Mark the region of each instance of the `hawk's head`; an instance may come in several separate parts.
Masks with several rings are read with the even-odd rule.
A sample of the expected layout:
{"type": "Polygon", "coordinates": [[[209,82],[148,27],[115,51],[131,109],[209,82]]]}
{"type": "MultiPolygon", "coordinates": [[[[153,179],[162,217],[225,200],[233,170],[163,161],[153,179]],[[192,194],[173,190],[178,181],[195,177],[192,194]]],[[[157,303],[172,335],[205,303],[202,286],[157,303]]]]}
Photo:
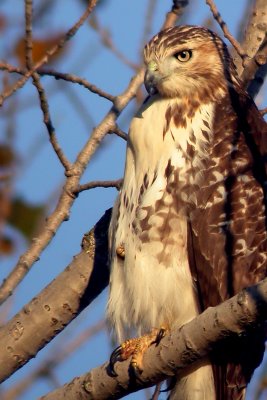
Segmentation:
{"type": "MultiPolygon", "coordinates": [[[[216,34],[205,28],[194,26],[180,26],[167,29],[154,36],[144,49],[144,58],[147,69],[145,77],[145,85],[149,94],[153,94],[158,93],[165,97],[186,97],[191,98],[196,96],[204,102],[206,97],[214,97],[222,95],[225,91],[229,78],[234,72],[231,60],[225,44],[216,34]]],[[[230,80],[236,79],[232,77],[230,80]]]]}

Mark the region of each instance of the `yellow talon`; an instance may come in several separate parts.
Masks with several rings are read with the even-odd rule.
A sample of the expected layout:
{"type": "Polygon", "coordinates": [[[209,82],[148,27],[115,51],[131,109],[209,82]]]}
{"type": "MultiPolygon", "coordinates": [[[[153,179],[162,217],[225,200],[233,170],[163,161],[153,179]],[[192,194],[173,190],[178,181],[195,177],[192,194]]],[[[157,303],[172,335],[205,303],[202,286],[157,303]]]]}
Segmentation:
{"type": "Polygon", "coordinates": [[[153,329],[150,333],[140,337],[136,338],[128,339],[112,352],[110,359],[109,370],[112,376],[116,376],[116,373],[114,369],[115,363],[118,361],[122,361],[126,360],[130,357],[132,357],[130,364],[130,366],[135,377],[138,378],[142,374],[143,368],[143,356],[146,350],[153,344],[157,346],[165,335],[168,329],[163,327],[160,329],[153,329]]]}

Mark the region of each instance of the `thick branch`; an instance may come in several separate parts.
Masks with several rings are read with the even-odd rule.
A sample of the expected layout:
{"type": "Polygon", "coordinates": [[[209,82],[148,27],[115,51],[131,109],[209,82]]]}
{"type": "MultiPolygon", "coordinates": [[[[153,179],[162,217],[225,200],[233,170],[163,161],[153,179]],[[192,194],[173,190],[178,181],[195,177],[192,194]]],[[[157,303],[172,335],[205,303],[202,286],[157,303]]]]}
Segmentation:
{"type": "Polygon", "coordinates": [[[0,381],[3,381],[37,354],[40,349],[42,348],[59,333],[89,304],[96,298],[108,284],[109,274],[107,263],[107,233],[111,212],[109,209],[105,214],[90,232],[84,238],[82,247],[82,251],[78,254],[64,271],[36,297],[28,304],[3,327],[0,330],[0,381]]]}
{"type": "Polygon", "coordinates": [[[174,330],[164,338],[158,346],[151,346],[145,354],[143,362],[144,368],[142,375],[138,381],[129,378],[129,360],[116,364],[117,377],[111,377],[108,372],[108,362],[75,379],[71,382],[43,397],[42,400],[61,400],[78,398],[84,400],[117,399],[142,388],[151,386],[167,377],[178,374],[186,368],[198,362],[212,352],[217,345],[230,337],[237,337],[242,335],[249,329],[264,321],[267,316],[267,278],[259,284],[244,290],[235,296],[216,307],[209,308],[193,320],[178,330],[174,330]]]}
{"type": "Polygon", "coordinates": [[[51,348],[49,356],[44,359],[41,363],[28,374],[5,391],[1,391],[1,400],[13,400],[18,398],[25,392],[33,385],[35,384],[37,379],[45,378],[49,378],[54,371],[56,367],[62,363],[70,356],[79,348],[85,343],[89,341],[93,336],[99,334],[100,331],[104,329],[106,324],[104,320],[100,320],[99,322],[92,326],[91,326],[81,333],[78,336],[71,340],[63,343],[59,349],[51,348]]]}
{"type": "MultiPolygon", "coordinates": [[[[265,64],[267,61],[267,47],[266,43],[267,39],[266,35],[267,29],[267,7],[266,0],[254,0],[254,4],[250,16],[243,40],[241,44],[243,49],[245,50],[249,57],[246,61],[245,66],[242,65],[242,60],[236,55],[234,58],[238,73],[244,83],[244,87],[247,88],[250,82],[253,83],[253,80],[257,72],[261,74],[265,64]]],[[[264,81],[262,80],[258,85],[257,92],[264,81]]],[[[255,95],[255,87],[253,90],[255,95]]],[[[266,70],[264,75],[266,75],[266,70]]]]}

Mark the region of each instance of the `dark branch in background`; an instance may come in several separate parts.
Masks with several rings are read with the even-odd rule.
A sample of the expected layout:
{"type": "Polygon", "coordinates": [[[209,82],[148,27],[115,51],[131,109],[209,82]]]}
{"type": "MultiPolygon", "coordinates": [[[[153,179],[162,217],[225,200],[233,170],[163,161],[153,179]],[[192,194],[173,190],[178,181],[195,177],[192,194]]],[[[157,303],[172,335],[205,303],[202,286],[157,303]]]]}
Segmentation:
{"type": "Polygon", "coordinates": [[[43,400],[58,400],[79,398],[81,400],[95,399],[93,400],[118,399],[130,393],[155,384],[171,376],[178,375],[185,372],[187,368],[199,362],[218,348],[218,344],[226,347],[229,338],[237,338],[266,320],[267,314],[267,278],[259,284],[244,290],[235,296],[216,307],[210,307],[197,317],[179,329],[174,329],[164,337],[158,346],[152,346],[146,351],[143,361],[144,371],[136,381],[129,379],[129,360],[116,363],[117,377],[111,377],[108,371],[108,362],[79,377],[41,398],[43,400]]]}
{"type": "MultiPolygon", "coordinates": [[[[40,102],[40,106],[43,113],[43,119],[47,129],[52,146],[59,160],[65,169],[65,171],[69,169],[71,165],[64,154],[58,143],[55,132],[52,122],[49,110],[49,107],[44,89],[41,84],[39,75],[36,71],[32,75],[33,83],[36,88],[39,95],[40,102]]],[[[32,53],[32,0],[25,0],[25,64],[28,71],[29,71],[33,68],[32,53]]]]}
{"type": "Polygon", "coordinates": [[[93,10],[98,0],[89,0],[86,10],[82,16],[77,22],[66,34],[63,39],[60,40],[59,43],[46,52],[45,56],[40,59],[21,79],[17,81],[17,83],[3,93],[0,97],[0,106],[2,105],[5,99],[9,97],[19,89],[22,88],[27,81],[34,73],[38,69],[48,62],[51,56],[58,52],[66,43],[68,41],[73,37],[81,26],[86,20],[93,10]]]}
{"type": "Polygon", "coordinates": [[[109,277],[108,260],[107,261],[108,247],[107,232],[110,220],[111,210],[108,210],[105,214],[88,234],[84,236],[81,252],[75,256],[73,260],[65,270],[41,292],[38,296],[34,298],[17,314],[4,326],[0,330],[0,383],[25,364],[33,357],[50,341],[58,334],[86,307],[97,297],[108,284],[109,277]]]}

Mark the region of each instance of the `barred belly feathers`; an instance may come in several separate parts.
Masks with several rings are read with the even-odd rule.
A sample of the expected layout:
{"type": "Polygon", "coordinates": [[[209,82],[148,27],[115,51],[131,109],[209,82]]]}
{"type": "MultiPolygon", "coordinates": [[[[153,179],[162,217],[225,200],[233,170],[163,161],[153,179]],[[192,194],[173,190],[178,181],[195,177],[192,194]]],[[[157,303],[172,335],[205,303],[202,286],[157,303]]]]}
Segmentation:
{"type": "MultiPolygon", "coordinates": [[[[207,29],[193,26],[180,26],[160,32],[145,46],[144,55],[146,68],[145,83],[149,96],[130,124],[123,185],[113,210],[110,232],[110,259],[111,267],[110,290],[107,312],[108,319],[120,341],[150,332],[154,328],[168,327],[179,327],[188,322],[209,306],[215,306],[246,287],[266,277],[266,252],[267,248],[266,221],[263,184],[266,177],[263,158],[267,148],[262,139],[267,133],[266,124],[253,102],[241,87],[226,46],[217,35],[207,29]],[[123,257],[119,256],[118,249],[122,249],[123,257]]],[[[261,360],[264,349],[263,330],[260,326],[258,333],[253,333],[245,340],[246,348],[235,344],[236,353],[234,358],[206,360],[196,369],[179,378],[169,398],[179,400],[201,400],[244,399],[246,386],[254,370],[261,360]]]]}

